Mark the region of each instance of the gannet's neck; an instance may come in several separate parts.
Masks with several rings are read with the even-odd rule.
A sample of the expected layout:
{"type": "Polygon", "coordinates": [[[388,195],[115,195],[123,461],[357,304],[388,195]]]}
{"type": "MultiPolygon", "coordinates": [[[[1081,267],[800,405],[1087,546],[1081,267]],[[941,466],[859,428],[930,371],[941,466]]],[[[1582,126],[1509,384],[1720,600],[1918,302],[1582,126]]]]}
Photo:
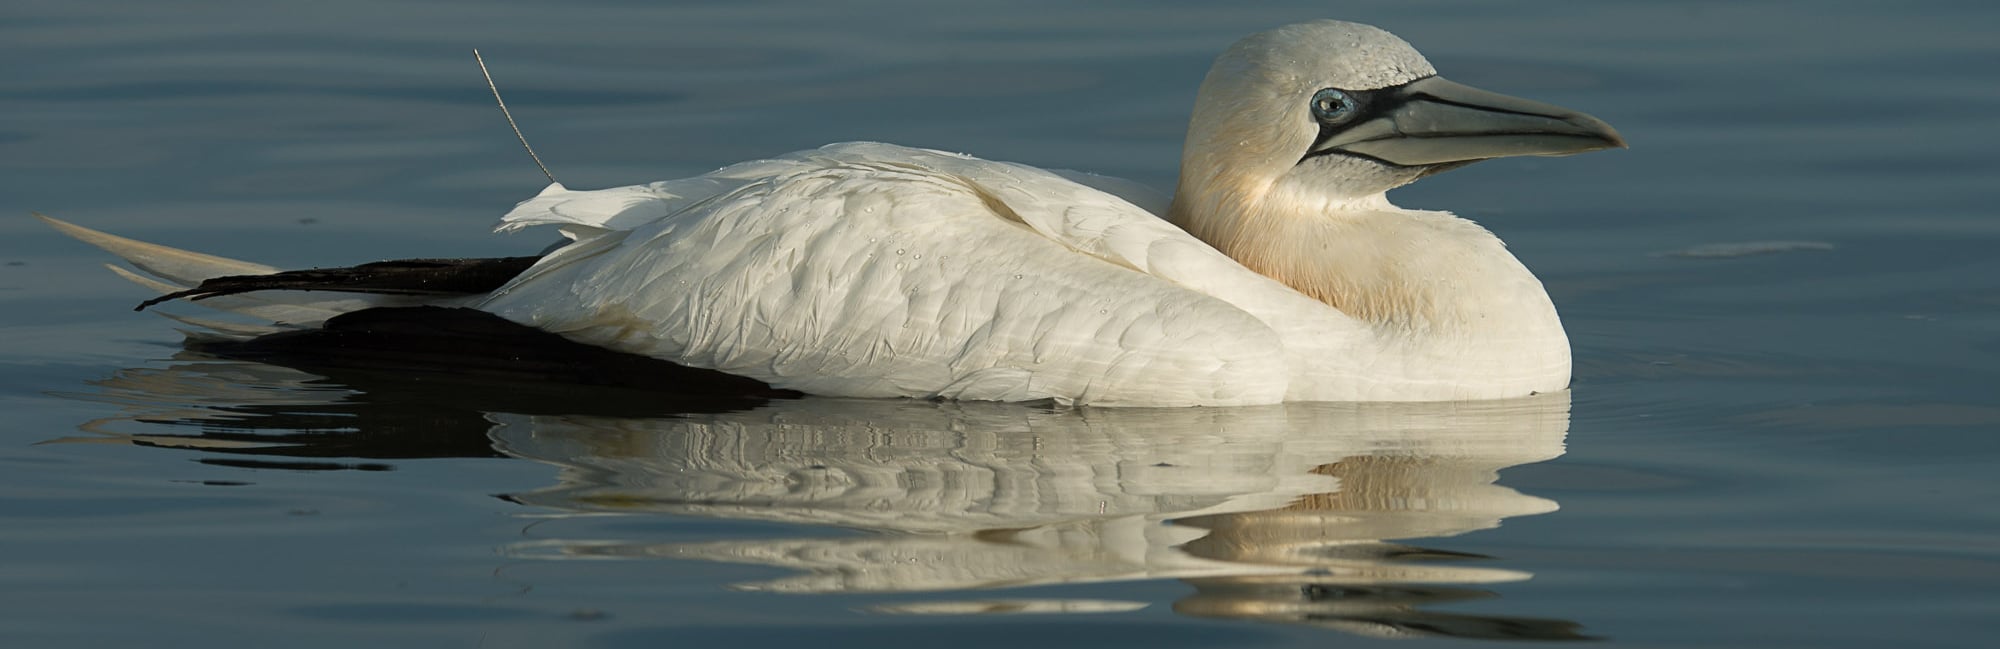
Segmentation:
{"type": "Polygon", "coordinates": [[[1490,232],[1472,222],[1444,212],[1409,210],[1393,206],[1382,193],[1346,198],[1299,187],[1284,178],[1264,187],[1238,185],[1233,191],[1178,194],[1169,217],[1176,224],[1247,267],[1373,326],[1379,334],[1415,342],[1440,339],[1464,344],[1537,342],[1567,348],[1559,319],[1541,283],[1490,232]],[[1203,193],[1230,193],[1229,201],[1203,200],[1203,193]]]}

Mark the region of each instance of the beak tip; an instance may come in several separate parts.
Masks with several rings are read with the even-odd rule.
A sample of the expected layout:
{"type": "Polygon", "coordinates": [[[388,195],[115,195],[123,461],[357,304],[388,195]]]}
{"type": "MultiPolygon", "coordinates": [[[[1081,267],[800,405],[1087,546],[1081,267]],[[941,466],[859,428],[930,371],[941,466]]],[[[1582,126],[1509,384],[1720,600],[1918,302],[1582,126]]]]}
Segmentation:
{"type": "Polygon", "coordinates": [[[1581,113],[1573,113],[1565,120],[1580,130],[1602,141],[1604,145],[1601,149],[1630,149],[1629,145],[1626,139],[1612,126],[1599,118],[1581,113]]]}

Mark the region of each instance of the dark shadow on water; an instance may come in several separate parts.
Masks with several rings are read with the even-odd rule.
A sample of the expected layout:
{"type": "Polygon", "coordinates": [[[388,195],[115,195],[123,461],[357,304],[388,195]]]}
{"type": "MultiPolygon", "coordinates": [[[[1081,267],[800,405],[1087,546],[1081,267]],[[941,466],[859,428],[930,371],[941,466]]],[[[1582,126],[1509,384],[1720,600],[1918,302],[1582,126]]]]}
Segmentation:
{"type": "MultiPolygon", "coordinates": [[[[53,441],[125,444],[200,452],[204,463],[259,469],[369,471],[424,457],[516,457],[555,468],[549,487],[501,495],[544,520],[570,515],[770,522],[870,532],[742,538],[724,524],[696,537],[648,538],[645,526],[590,530],[568,539],[557,524],[533,540],[507,542],[502,553],[524,561],[687,559],[785,568],[788,577],[711,587],[768,593],[905,597],[860,609],[878,615],[930,617],[958,629],[989,627],[1008,614],[1059,615],[1085,627],[1117,631],[1133,623],[1116,615],[1157,603],[1079,598],[1066,586],[1174,578],[1196,589],[1171,605],[1180,615],[1308,626],[1374,637],[1447,637],[1544,641],[1593,639],[1568,620],[1482,615],[1463,603],[1501,596],[1493,586],[1533,578],[1496,558],[1431,547],[1442,540],[1557,509],[1556,503],[1496,484],[1499,470],[1561,456],[1568,427],[1568,393],[1515,401],[1455,404],[1292,404],[1259,408],[1075,409],[982,403],[792,398],[780,391],[701,381],[665,390],[681,374],[636,372],[629,359],[545,350],[473,326],[440,336],[384,326],[342,327],[312,338],[196,345],[164,365],[122,370],[72,397],[120,405],[126,414],[83,424],[86,435],[53,441]]],[[[876,629],[913,628],[911,619],[876,629]]]]}
{"type": "MultiPolygon", "coordinates": [[[[101,391],[77,398],[156,407],[160,396],[183,400],[186,407],[134,418],[140,422],[198,428],[200,433],[151,435],[129,440],[138,445],[198,447],[216,453],[264,457],[397,459],[501,457],[488,438],[490,412],[542,415],[583,414],[618,417],[656,417],[740,410],[799,395],[755,382],[577,344],[473,311],[420,308],[367,310],[333,319],[322,329],[274,334],[248,340],[192,338],[169,369],[131,368],[93,383],[101,391]]],[[[387,465],[210,458],[203,463],[254,468],[387,470],[387,465]]]]}

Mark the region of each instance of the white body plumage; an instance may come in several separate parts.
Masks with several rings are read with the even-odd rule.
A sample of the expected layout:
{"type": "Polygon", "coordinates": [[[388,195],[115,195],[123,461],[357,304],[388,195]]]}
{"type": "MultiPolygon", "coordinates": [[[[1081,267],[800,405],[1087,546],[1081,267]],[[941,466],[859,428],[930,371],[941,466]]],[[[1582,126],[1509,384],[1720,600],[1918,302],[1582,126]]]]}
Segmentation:
{"type": "Polygon", "coordinates": [[[1434,400],[1500,398],[1563,388],[1569,376],[1568,346],[1541,286],[1489,234],[1451,216],[1375,205],[1387,218],[1452,224],[1441,230],[1479,245],[1478,258],[1453,260],[1472,275],[1439,281],[1481,282],[1503,291],[1488,306],[1526,313],[1490,313],[1494,320],[1533,320],[1535,330],[1462,327],[1440,334],[1366,323],[1249,269],[1133,202],[1037,168],[884,144],[851,143],[733,166],[698,178],[597,191],[569,191],[556,185],[507,214],[501,229],[556,224],[576,240],[476,305],[484,310],[586,343],[740,375],[815,394],[871,397],[898,396],[1017,401],[1042,399],[1104,405],[1232,405],[1312,400],[1434,400]]]}

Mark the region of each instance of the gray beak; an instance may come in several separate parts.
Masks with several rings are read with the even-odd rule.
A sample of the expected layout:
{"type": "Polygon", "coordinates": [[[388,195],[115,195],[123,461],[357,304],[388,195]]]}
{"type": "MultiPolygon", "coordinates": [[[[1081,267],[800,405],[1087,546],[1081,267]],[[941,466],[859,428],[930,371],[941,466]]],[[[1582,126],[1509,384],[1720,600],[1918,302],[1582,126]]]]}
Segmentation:
{"type": "Polygon", "coordinates": [[[1365,117],[1343,129],[1323,134],[1307,156],[1335,153],[1355,154],[1402,166],[1428,166],[1513,156],[1559,156],[1627,146],[1613,127],[1592,116],[1552,105],[1476,89],[1435,76],[1370,93],[1365,117]]]}

